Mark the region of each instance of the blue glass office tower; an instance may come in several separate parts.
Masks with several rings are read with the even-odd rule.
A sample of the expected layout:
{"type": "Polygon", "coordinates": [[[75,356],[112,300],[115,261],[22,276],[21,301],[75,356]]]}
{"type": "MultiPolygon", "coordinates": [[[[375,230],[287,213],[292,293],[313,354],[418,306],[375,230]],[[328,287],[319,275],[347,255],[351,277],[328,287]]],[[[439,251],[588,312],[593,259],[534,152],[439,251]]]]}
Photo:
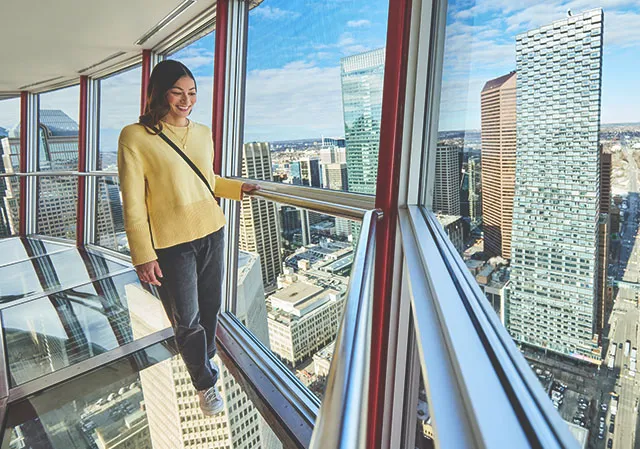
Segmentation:
{"type": "Polygon", "coordinates": [[[384,69],[385,56],[384,49],[377,49],[341,59],[341,72],[343,107],[345,130],[346,152],[349,191],[370,194],[375,194],[378,164],[378,157],[384,69]]]}
{"type": "Polygon", "coordinates": [[[569,356],[598,363],[600,356],[597,339],[594,334],[597,278],[599,199],[599,140],[603,23],[603,13],[600,8],[560,20],[516,36],[517,88],[517,119],[516,180],[513,217],[512,288],[510,307],[509,331],[516,340],[569,356]]]}

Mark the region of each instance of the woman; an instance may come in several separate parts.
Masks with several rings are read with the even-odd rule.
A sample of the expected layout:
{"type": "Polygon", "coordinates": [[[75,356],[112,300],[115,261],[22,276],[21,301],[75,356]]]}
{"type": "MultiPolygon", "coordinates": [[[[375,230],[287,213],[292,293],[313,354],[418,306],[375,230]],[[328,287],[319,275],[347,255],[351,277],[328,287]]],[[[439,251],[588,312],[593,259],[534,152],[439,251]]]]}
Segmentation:
{"type": "Polygon", "coordinates": [[[123,201],[125,224],[132,260],[140,280],[159,287],[161,299],[173,326],[177,344],[199,398],[203,413],[210,416],[222,412],[224,403],[215,385],[219,375],[217,366],[211,360],[215,353],[215,333],[221,300],[221,288],[223,272],[224,230],[225,218],[209,188],[218,196],[240,201],[244,193],[254,192],[259,186],[221,178],[213,173],[213,142],[209,127],[192,122],[188,117],[196,101],[196,82],[190,70],[180,62],[167,60],[156,65],[150,77],[146,108],[138,123],[125,127],[119,136],[118,165],[123,201]],[[206,178],[207,185],[161,134],[177,146],[206,178]]]}

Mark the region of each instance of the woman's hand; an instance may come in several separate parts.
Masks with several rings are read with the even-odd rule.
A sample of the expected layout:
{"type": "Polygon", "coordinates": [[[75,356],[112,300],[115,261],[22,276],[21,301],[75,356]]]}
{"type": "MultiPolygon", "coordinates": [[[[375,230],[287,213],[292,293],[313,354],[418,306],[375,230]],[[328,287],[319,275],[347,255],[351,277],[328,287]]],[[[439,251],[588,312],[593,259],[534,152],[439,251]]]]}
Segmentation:
{"type": "Polygon", "coordinates": [[[244,194],[250,195],[262,188],[259,185],[250,183],[243,183],[241,189],[244,197],[244,194]]]}
{"type": "Polygon", "coordinates": [[[140,281],[157,286],[162,286],[158,279],[163,277],[159,264],[157,260],[155,260],[136,266],[135,268],[140,281]]]}

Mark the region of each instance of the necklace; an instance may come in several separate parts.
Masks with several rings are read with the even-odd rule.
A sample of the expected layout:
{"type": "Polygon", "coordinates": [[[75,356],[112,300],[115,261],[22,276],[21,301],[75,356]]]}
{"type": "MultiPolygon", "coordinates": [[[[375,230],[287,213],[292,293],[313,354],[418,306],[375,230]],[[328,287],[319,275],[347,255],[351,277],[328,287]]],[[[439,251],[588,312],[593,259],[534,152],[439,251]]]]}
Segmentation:
{"type": "Polygon", "coordinates": [[[181,145],[184,150],[187,150],[187,143],[189,135],[191,122],[189,121],[184,135],[181,139],[180,136],[170,127],[172,126],[168,124],[168,122],[166,127],[165,128],[169,130],[178,141],[181,145]]]}

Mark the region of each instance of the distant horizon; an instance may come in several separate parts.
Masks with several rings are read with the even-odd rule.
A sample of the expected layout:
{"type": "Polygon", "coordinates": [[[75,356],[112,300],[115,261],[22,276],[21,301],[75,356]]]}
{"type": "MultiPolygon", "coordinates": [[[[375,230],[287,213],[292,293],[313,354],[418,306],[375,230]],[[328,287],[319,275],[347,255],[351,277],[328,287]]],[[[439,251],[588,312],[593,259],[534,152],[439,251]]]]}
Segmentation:
{"type": "MultiPolygon", "coordinates": [[[[635,125],[640,126],[640,121],[636,122],[616,122],[602,123],[599,125],[604,126],[616,126],[631,125],[635,125]]],[[[438,130],[439,134],[441,132],[451,132],[472,131],[481,131],[481,128],[472,128],[468,129],[456,129],[442,130],[438,130]]]]}
{"type": "MultiPolygon", "coordinates": [[[[295,142],[314,141],[321,141],[324,136],[316,136],[312,137],[308,137],[296,139],[267,140],[248,140],[243,143],[263,142],[274,143],[295,142]]],[[[634,125],[640,127],[640,122],[617,122],[615,123],[602,123],[601,126],[611,127],[618,126],[627,126],[634,125]]],[[[437,133],[452,133],[456,132],[460,133],[465,132],[480,132],[481,128],[477,128],[473,129],[462,129],[440,130],[437,133]]],[[[102,153],[117,153],[117,150],[110,149],[102,150],[102,153]]],[[[345,138],[342,136],[332,136],[329,138],[345,138]]]]}

